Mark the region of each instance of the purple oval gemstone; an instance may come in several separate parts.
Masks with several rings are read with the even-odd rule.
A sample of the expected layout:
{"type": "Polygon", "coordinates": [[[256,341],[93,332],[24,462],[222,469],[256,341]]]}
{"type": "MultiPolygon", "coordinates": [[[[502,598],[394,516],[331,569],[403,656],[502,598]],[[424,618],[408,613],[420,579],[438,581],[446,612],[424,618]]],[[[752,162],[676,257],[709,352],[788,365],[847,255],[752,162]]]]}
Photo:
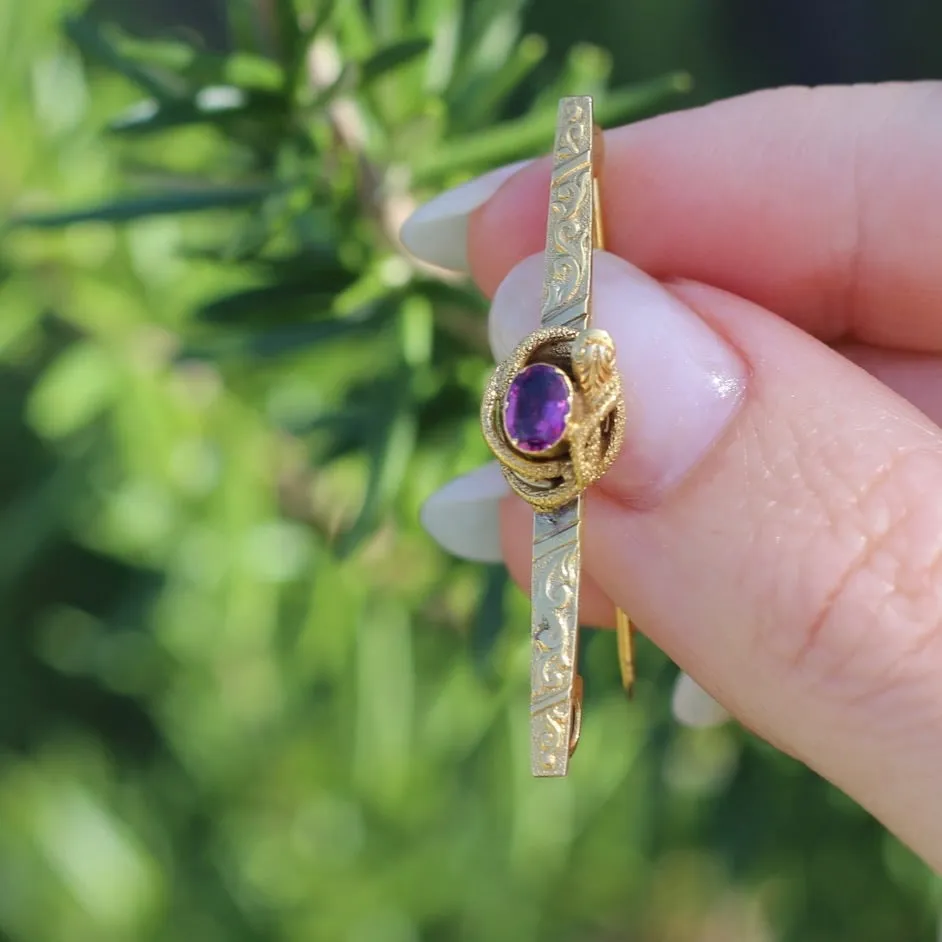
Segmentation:
{"type": "Polygon", "coordinates": [[[513,445],[520,451],[533,454],[547,451],[559,443],[565,434],[567,421],[572,405],[572,390],[570,381],[563,371],[553,365],[537,363],[529,366],[520,371],[511,383],[505,399],[503,416],[505,430],[513,445]]]}

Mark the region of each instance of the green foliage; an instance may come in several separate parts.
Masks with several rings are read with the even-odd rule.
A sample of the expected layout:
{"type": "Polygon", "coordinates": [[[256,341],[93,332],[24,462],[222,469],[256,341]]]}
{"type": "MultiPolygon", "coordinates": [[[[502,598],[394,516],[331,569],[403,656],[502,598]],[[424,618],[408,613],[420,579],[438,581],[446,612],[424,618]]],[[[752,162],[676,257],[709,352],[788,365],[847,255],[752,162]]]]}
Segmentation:
{"type": "Polygon", "coordinates": [[[394,234],[417,199],[492,166],[546,149],[560,94],[594,92],[610,124],[648,113],[687,84],[683,74],[609,92],[610,58],[598,48],[577,45],[537,92],[526,82],[549,48],[543,37],[520,34],[521,3],[504,0],[230,1],[232,48],[225,56],[173,37],[145,41],[93,20],[66,0],[0,0],[0,195],[4,224],[0,255],[0,433],[5,455],[0,484],[0,939],[35,942],[123,940],[324,940],[330,942],[743,939],[930,939],[937,888],[921,865],[846,799],[790,762],[733,729],[694,734],[671,725],[666,704],[673,670],[646,646],[636,703],[623,702],[610,636],[589,637],[587,722],[573,776],[556,784],[530,780],[526,761],[527,605],[500,570],[446,560],[417,527],[419,503],[446,478],[483,460],[475,406],[488,365],[482,301],[464,284],[438,281],[403,257],[394,234]]]}

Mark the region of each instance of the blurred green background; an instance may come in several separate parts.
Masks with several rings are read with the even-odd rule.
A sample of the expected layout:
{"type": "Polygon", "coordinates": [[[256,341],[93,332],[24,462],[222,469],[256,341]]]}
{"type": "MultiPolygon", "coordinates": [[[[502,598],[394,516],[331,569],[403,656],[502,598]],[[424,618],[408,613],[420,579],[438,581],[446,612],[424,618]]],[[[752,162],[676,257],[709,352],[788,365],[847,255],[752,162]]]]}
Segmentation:
{"type": "Polygon", "coordinates": [[[910,77],[939,70],[942,16],[928,4],[616,2],[585,5],[509,0],[230,0],[227,4],[146,3],[0,0],[0,444],[0,941],[13,942],[284,940],[339,942],[925,942],[935,939],[941,886],[910,853],[839,792],[737,728],[683,731],[669,717],[673,667],[642,643],[640,690],[630,706],[620,693],[612,636],[586,632],[587,724],[570,779],[531,781],[527,759],[527,603],[499,570],[446,559],[417,527],[418,506],[438,484],[484,459],[475,406],[488,365],[483,304],[464,283],[436,281],[401,255],[394,233],[415,202],[480,170],[548,148],[560,94],[594,92],[608,124],[778,81],[910,77]]]}

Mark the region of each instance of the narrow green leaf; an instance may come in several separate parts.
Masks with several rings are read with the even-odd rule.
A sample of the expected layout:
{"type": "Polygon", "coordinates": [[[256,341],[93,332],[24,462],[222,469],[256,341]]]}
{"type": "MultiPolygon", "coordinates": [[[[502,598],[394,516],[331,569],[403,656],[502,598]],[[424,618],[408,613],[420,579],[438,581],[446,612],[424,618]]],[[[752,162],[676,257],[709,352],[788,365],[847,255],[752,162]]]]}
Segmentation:
{"type": "Polygon", "coordinates": [[[338,293],[351,284],[355,277],[341,262],[334,245],[309,243],[296,253],[280,255],[263,255],[264,241],[252,242],[247,247],[238,239],[237,244],[225,243],[221,245],[188,248],[182,254],[189,259],[223,265],[237,264],[251,267],[265,276],[272,282],[285,282],[294,285],[318,285],[323,289],[338,293]]]}
{"type": "MultiPolygon", "coordinates": [[[[421,434],[424,441],[441,440],[454,436],[456,429],[456,416],[463,417],[474,416],[479,408],[480,397],[478,387],[471,391],[466,384],[456,381],[452,375],[441,380],[418,383],[422,388],[416,391],[417,399],[421,397],[419,416],[421,434]]],[[[447,337],[444,343],[440,343],[437,351],[440,356],[447,356],[452,364],[466,355],[466,348],[449,344],[446,351],[447,337]]],[[[486,371],[481,369],[482,381],[486,371]]]]}
{"type": "Polygon", "coordinates": [[[360,63],[358,71],[361,85],[367,85],[381,76],[413,60],[426,52],[431,44],[427,38],[411,38],[387,46],[377,52],[364,61],[360,63]]]}
{"type": "Polygon", "coordinates": [[[202,306],[196,313],[196,318],[206,322],[223,324],[262,325],[282,324],[300,320],[309,320],[321,311],[329,310],[336,296],[336,292],[316,284],[275,283],[247,289],[218,298],[202,306]]]}
{"type": "Polygon", "coordinates": [[[339,556],[344,557],[355,551],[366,537],[373,532],[381,515],[401,485],[415,447],[417,423],[415,413],[400,401],[385,427],[384,433],[372,448],[370,477],[362,507],[355,521],[338,543],[337,551],[339,556]]]}
{"type": "Polygon", "coordinates": [[[479,670],[487,671],[494,646],[500,635],[506,619],[505,596],[509,581],[508,571],[504,565],[494,565],[486,567],[483,592],[471,627],[470,646],[473,658],[479,670]]]}
{"type": "Polygon", "coordinates": [[[466,4],[467,14],[463,40],[464,68],[467,78],[482,69],[489,71],[494,64],[499,63],[516,42],[519,35],[523,9],[529,0],[474,0],[466,4]]]}
{"type": "Polygon", "coordinates": [[[568,94],[595,95],[601,101],[607,93],[608,80],[612,69],[612,56],[609,51],[593,44],[581,43],[573,47],[567,56],[562,70],[551,90],[547,88],[543,94],[552,95],[546,100],[554,104],[560,97],[568,94]]]}
{"type": "Polygon", "coordinates": [[[338,0],[325,0],[318,7],[313,21],[301,33],[298,39],[293,60],[286,63],[284,89],[289,101],[294,101],[298,90],[299,79],[303,73],[308,51],[322,30],[330,21],[338,0]]]}
{"type": "Polygon", "coordinates": [[[428,365],[431,360],[435,330],[434,313],[431,302],[427,299],[419,296],[405,298],[400,309],[400,341],[402,361],[410,371],[418,372],[428,365]]]}
{"type": "Polygon", "coordinates": [[[216,360],[275,357],[297,352],[305,348],[348,338],[364,332],[375,332],[387,321],[393,309],[387,301],[350,316],[326,318],[306,323],[287,324],[265,330],[249,332],[226,332],[188,345],[177,357],[181,360],[216,360]]]}
{"type": "Polygon", "coordinates": [[[490,76],[483,76],[473,82],[461,97],[461,102],[456,102],[453,113],[460,116],[461,129],[471,130],[496,115],[507,98],[544,58],[547,51],[547,42],[543,37],[531,35],[523,38],[502,66],[490,76]]]}
{"type": "Polygon", "coordinates": [[[141,64],[121,54],[105,35],[100,25],[87,17],[70,17],[65,18],[63,29],[70,40],[85,54],[122,75],[143,90],[160,100],[179,98],[186,91],[184,83],[169,74],[162,74],[155,69],[141,64]]]}
{"type": "Polygon", "coordinates": [[[411,782],[415,780],[414,759],[417,749],[413,742],[418,665],[413,650],[411,612],[392,594],[387,597],[376,595],[371,597],[360,618],[356,639],[354,676],[355,680],[352,734],[352,761],[351,792],[364,806],[379,809],[383,817],[390,817],[401,808],[411,782]]]}
{"type": "Polygon", "coordinates": [[[512,2],[501,0],[501,7],[488,21],[480,42],[469,60],[472,65],[472,74],[477,71],[491,73],[499,69],[511,54],[521,38],[522,18],[519,8],[525,5],[526,0],[512,2]]]}
{"type": "Polygon", "coordinates": [[[120,389],[120,376],[114,357],[99,345],[89,341],[68,345],[45,370],[31,391],[27,411],[30,424],[44,437],[58,439],[79,431],[97,419],[106,409],[120,389]]]}
{"type": "Polygon", "coordinates": [[[422,31],[433,35],[427,62],[426,75],[426,89],[433,93],[442,93],[452,82],[459,56],[464,7],[460,0],[424,0],[417,18],[418,28],[422,31]]]}
{"type": "Polygon", "coordinates": [[[352,317],[327,320],[311,323],[286,326],[256,334],[249,338],[247,345],[247,354],[260,358],[274,357],[292,353],[304,348],[351,337],[356,334],[376,330],[380,322],[376,316],[361,319],[352,317]]]}
{"type": "Polygon", "coordinates": [[[308,110],[308,116],[316,115],[324,109],[333,99],[339,95],[351,93],[356,89],[358,82],[358,73],[356,65],[347,63],[342,69],[338,77],[329,85],[317,91],[316,97],[308,110]]]}
{"type": "Polygon", "coordinates": [[[284,98],[279,94],[262,91],[247,91],[230,85],[204,87],[192,99],[162,103],[150,99],[139,103],[111,122],[108,130],[121,134],[146,134],[199,123],[224,124],[239,119],[253,119],[271,122],[284,118],[284,98]]]}
{"type": "Polygon", "coordinates": [[[278,57],[288,73],[293,71],[294,66],[301,54],[302,33],[300,29],[298,12],[294,0],[274,0],[274,22],[276,34],[275,41],[279,53],[278,57]]]}
{"type": "MultiPolygon", "coordinates": [[[[287,419],[279,421],[279,426],[292,434],[299,436],[316,432],[327,432],[347,438],[347,431],[352,428],[363,427],[373,419],[373,410],[370,404],[354,406],[336,411],[305,416],[294,415],[287,419]]],[[[343,449],[338,447],[335,441],[332,446],[332,454],[335,459],[343,449]]],[[[350,439],[350,450],[359,446],[358,436],[350,439]]]]}
{"type": "Polygon", "coordinates": [[[356,277],[341,261],[334,245],[310,242],[298,252],[290,255],[267,257],[259,259],[259,264],[270,272],[274,280],[298,285],[317,285],[320,289],[338,294],[352,284],[356,277]]]}
{"type": "Polygon", "coordinates": [[[373,0],[373,18],[376,28],[378,39],[382,42],[389,42],[406,30],[409,16],[407,0],[373,0]]]}
{"type": "MultiPolygon", "coordinates": [[[[459,171],[486,166],[494,166],[534,153],[547,152],[551,143],[557,113],[554,107],[534,112],[522,119],[497,125],[490,129],[450,140],[433,152],[421,154],[412,168],[414,178],[418,184],[430,182],[459,171]]],[[[596,108],[596,118],[600,124],[609,125],[636,118],[659,105],[670,96],[688,91],[691,86],[690,76],[679,71],[605,95],[596,108]]]]}
{"type": "Polygon", "coordinates": [[[313,21],[303,32],[303,37],[305,41],[305,45],[309,45],[319,34],[323,28],[329,24],[338,5],[339,0],[321,0],[321,2],[317,3],[313,21]]]}
{"type": "Polygon", "coordinates": [[[252,213],[240,226],[225,234],[225,241],[219,244],[182,248],[181,257],[222,265],[243,264],[257,266],[264,271],[266,263],[263,254],[270,240],[271,234],[265,212],[252,213]]]}
{"type": "Polygon", "coordinates": [[[85,484],[89,472],[84,457],[60,463],[58,467],[31,490],[8,496],[0,513],[0,591],[4,592],[13,587],[34,562],[36,558],[60,532],[85,484]]]}
{"type": "Polygon", "coordinates": [[[439,28],[443,18],[453,19],[456,13],[460,19],[463,12],[464,3],[460,0],[415,0],[415,8],[412,21],[414,27],[420,34],[431,35],[439,28]]]}
{"type": "Polygon", "coordinates": [[[209,86],[231,84],[247,90],[255,89],[278,93],[284,82],[284,70],[270,58],[250,52],[218,53],[177,40],[156,39],[152,37],[143,39],[115,31],[109,30],[109,35],[113,32],[112,43],[117,52],[127,60],[153,70],[160,74],[169,73],[180,78],[188,90],[209,86]]]}
{"type": "Polygon", "coordinates": [[[673,95],[689,93],[693,86],[692,78],[687,72],[675,72],[622,89],[606,93],[597,110],[597,119],[599,123],[608,126],[615,125],[642,117],[659,107],[673,95]]]}
{"type": "Polygon", "coordinates": [[[375,442],[383,437],[390,419],[390,412],[402,394],[403,381],[400,376],[387,374],[373,377],[352,383],[346,392],[342,406],[337,410],[318,418],[306,419],[305,430],[325,432],[316,441],[314,464],[326,465],[339,458],[375,446],[375,442]],[[340,416],[347,416],[351,421],[341,421],[340,416]]]}
{"type": "Polygon", "coordinates": [[[122,223],[157,216],[225,209],[236,209],[254,205],[283,190],[280,185],[263,184],[253,186],[219,187],[139,195],[78,209],[60,212],[23,214],[12,217],[7,224],[7,228],[55,229],[81,223],[98,222],[122,223]]]}
{"type": "Polygon", "coordinates": [[[416,162],[412,165],[413,179],[420,185],[438,180],[445,176],[463,171],[471,171],[486,166],[496,166],[524,156],[547,150],[551,144],[556,115],[554,111],[544,110],[515,121],[502,123],[486,130],[450,139],[434,150],[416,154],[416,162]]]}
{"type": "Polygon", "coordinates": [[[222,360],[252,358],[266,358],[297,351],[306,347],[349,336],[363,330],[366,325],[360,322],[348,323],[336,320],[326,320],[313,323],[287,326],[245,334],[230,333],[184,347],[179,356],[179,360],[222,360]]]}
{"type": "Polygon", "coordinates": [[[203,54],[194,61],[194,77],[199,85],[205,85],[217,82],[232,84],[245,89],[254,89],[273,92],[281,90],[286,82],[283,70],[271,60],[263,56],[244,52],[231,54],[217,58],[222,65],[221,73],[210,72],[216,58],[203,54]]]}
{"type": "Polygon", "coordinates": [[[273,50],[274,39],[272,22],[268,19],[269,5],[257,3],[253,0],[228,0],[225,6],[228,24],[228,32],[236,51],[269,56],[274,59],[273,50]]]}
{"type": "MultiPolygon", "coordinates": [[[[117,52],[125,59],[177,73],[182,73],[191,67],[195,59],[208,54],[188,43],[179,40],[151,37],[144,39],[111,28],[109,31],[111,43],[117,52]]],[[[212,56],[218,63],[225,60],[220,56],[212,56]]]]}
{"type": "Polygon", "coordinates": [[[376,43],[372,21],[365,8],[364,0],[346,0],[336,6],[336,20],[338,31],[338,39],[341,47],[346,50],[348,55],[354,59],[360,59],[367,56],[376,43]]]}

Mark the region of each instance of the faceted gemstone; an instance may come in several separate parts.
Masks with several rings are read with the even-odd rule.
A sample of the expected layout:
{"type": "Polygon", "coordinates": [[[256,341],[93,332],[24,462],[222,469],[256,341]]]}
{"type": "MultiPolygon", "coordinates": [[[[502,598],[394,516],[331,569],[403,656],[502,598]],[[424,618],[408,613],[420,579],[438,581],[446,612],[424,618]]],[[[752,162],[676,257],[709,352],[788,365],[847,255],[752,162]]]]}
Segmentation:
{"type": "Polygon", "coordinates": [[[504,426],[509,439],[517,449],[525,453],[538,454],[549,450],[559,443],[565,434],[566,424],[572,405],[572,392],[570,380],[563,371],[553,365],[538,363],[529,366],[520,371],[509,387],[504,405],[504,426]]]}

